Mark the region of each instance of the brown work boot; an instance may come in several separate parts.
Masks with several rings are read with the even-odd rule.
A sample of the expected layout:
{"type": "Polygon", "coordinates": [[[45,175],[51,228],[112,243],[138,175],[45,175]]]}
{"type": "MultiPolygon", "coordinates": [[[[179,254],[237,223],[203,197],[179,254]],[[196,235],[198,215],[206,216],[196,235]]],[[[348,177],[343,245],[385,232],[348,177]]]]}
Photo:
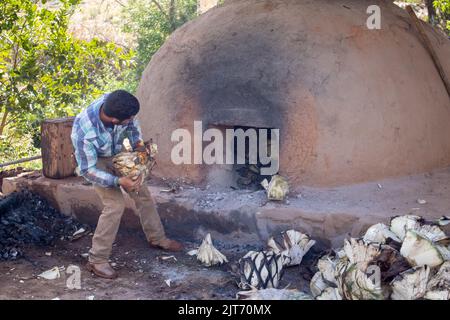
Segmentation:
{"type": "Polygon", "coordinates": [[[164,250],[171,251],[182,251],[183,249],[183,245],[179,242],[171,239],[165,238],[166,239],[161,240],[156,243],[157,242],[150,242],[150,247],[164,250]]]}
{"type": "Polygon", "coordinates": [[[117,272],[113,269],[109,263],[100,263],[96,264],[89,262],[88,262],[86,266],[88,270],[89,271],[95,274],[96,276],[107,279],[116,279],[118,276],[117,272]]]}

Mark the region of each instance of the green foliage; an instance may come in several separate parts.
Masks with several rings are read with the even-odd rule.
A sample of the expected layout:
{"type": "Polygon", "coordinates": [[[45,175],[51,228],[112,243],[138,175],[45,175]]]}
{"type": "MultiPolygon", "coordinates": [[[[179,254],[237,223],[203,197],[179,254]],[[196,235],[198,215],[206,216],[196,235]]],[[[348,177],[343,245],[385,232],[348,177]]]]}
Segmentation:
{"type": "Polygon", "coordinates": [[[124,10],[124,18],[125,22],[124,31],[136,35],[136,65],[137,63],[135,78],[136,84],[146,66],[155,52],[159,49],[164,42],[171,33],[186,22],[195,17],[197,13],[197,0],[137,0],[130,3],[124,10]]]}
{"type": "Polygon", "coordinates": [[[35,147],[39,147],[39,138],[40,124],[43,119],[76,115],[79,108],[103,92],[105,85],[109,79],[119,82],[124,71],[132,67],[131,57],[135,54],[113,44],[94,39],[87,41],[76,39],[68,31],[69,20],[74,8],[81,0],[61,0],[51,6],[47,5],[45,0],[2,0],[0,6],[0,162],[35,153],[35,147]],[[35,146],[29,145],[31,140],[35,146]]]}
{"type": "MultiPolygon", "coordinates": [[[[5,136],[9,138],[0,142],[0,163],[23,158],[39,154],[40,153],[39,149],[34,146],[33,134],[29,133],[26,133],[22,135],[17,135],[12,132],[6,128],[5,136]]],[[[23,167],[33,169],[40,169],[41,165],[41,160],[35,160],[35,161],[23,163],[9,166],[5,169],[11,169],[15,167],[23,167]]],[[[0,172],[1,170],[4,168],[0,168],[0,172]]]]}
{"type": "Polygon", "coordinates": [[[61,0],[48,3],[44,0],[1,0],[0,5],[0,162],[21,158],[39,153],[40,135],[40,124],[43,119],[76,115],[78,111],[102,93],[119,88],[134,92],[142,73],[152,56],[175,29],[196,16],[197,0],[144,0],[130,1],[124,12],[125,17],[124,30],[136,37],[136,52],[94,38],[88,41],[78,39],[68,32],[69,20],[75,8],[82,0],[61,0]]]}
{"type": "Polygon", "coordinates": [[[440,23],[439,23],[442,28],[447,31],[447,32],[450,37],[450,0],[436,0],[432,3],[436,9],[440,23]]]}

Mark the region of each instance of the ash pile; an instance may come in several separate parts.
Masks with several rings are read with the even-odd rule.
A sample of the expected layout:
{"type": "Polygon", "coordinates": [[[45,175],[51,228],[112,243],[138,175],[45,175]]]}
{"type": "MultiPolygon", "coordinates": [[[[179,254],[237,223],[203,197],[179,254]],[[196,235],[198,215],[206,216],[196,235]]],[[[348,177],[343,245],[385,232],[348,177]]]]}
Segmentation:
{"type": "Polygon", "coordinates": [[[14,260],[23,256],[23,252],[22,248],[27,245],[34,245],[44,247],[54,245],[57,240],[74,240],[78,238],[88,230],[87,226],[83,225],[72,218],[64,215],[54,208],[44,199],[39,196],[28,191],[24,191],[16,192],[0,199],[0,261],[5,260],[14,260]]]}

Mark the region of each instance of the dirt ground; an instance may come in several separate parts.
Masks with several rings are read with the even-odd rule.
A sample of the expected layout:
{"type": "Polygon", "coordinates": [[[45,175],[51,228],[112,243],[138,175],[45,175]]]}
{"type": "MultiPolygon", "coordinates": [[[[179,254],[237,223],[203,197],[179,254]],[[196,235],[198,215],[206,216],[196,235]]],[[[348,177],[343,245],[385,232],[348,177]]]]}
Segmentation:
{"type": "MultiPolygon", "coordinates": [[[[228,257],[229,263],[219,267],[205,268],[186,252],[199,246],[200,241],[192,242],[183,241],[182,230],[191,228],[186,219],[177,220],[183,215],[173,213],[176,217],[166,221],[169,235],[177,237],[187,245],[185,252],[173,254],[177,260],[160,258],[172,254],[148,248],[143,232],[138,229],[125,226],[124,220],[113,249],[112,261],[119,273],[119,280],[106,280],[94,277],[83,268],[87,260],[82,256],[89,251],[92,235],[87,235],[74,242],[59,242],[52,248],[34,247],[25,248],[25,258],[16,261],[0,262],[0,299],[87,299],[92,296],[96,300],[129,299],[236,299],[238,278],[233,267],[239,258],[252,249],[264,249],[265,241],[244,242],[238,240],[234,234],[213,233],[213,241],[216,247],[228,257]],[[81,290],[70,289],[65,285],[69,275],[62,271],[61,278],[54,280],[36,279],[38,274],[55,266],[67,268],[70,264],[81,267],[81,290]],[[178,222],[177,228],[168,227],[178,222]],[[170,288],[165,282],[170,279],[170,288]],[[51,257],[45,254],[51,252],[51,257]]],[[[337,214],[340,218],[374,216],[374,222],[388,222],[388,218],[395,215],[417,214],[432,220],[448,214],[450,207],[449,184],[450,170],[446,168],[429,173],[335,188],[317,189],[304,187],[297,196],[293,195],[284,204],[265,203],[264,191],[237,191],[188,189],[176,194],[158,193],[159,188],[152,188],[154,195],[164,205],[163,197],[172,198],[195,210],[213,215],[222,208],[233,211],[252,204],[257,208],[273,208],[276,222],[283,218],[283,214],[299,207],[312,218],[324,212],[337,214]],[[426,204],[419,204],[418,199],[426,199],[426,204]]],[[[301,266],[286,269],[279,288],[290,287],[309,293],[309,281],[313,274],[316,259],[324,248],[316,244],[304,258],[301,266]]],[[[355,219],[336,221],[331,219],[328,227],[357,223],[355,219]]],[[[340,237],[333,248],[343,245],[340,237]]],[[[201,223],[194,214],[192,223],[201,223]]],[[[310,219],[305,219],[307,224],[317,223],[310,219]]]]}
{"type": "MultiPolygon", "coordinates": [[[[213,241],[216,247],[228,257],[229,263],[219,267],[205,268],[194,257],[188,256],[186,252],[199,246],[200,242],[188,242],[178,238],[187,245],[185,252],[173,254],[177,260],[160,258],[172,254],[148,248],[143,231],[126,227],[123,221],[112,254],[112,261],[119,273],[119,280],[106,280],[94,277],[83,268],[87,260],[82,256],[87,253],[91,244],[91,235],[87,235],[74,242],[59,242],[53,247],[33,247],[25,248],[25,257],[16,261],[0,262],[0,300],[9,299],[77,299],[84,300],[93,296],[94,300],[132,299],[236,299],[236,293],[241,290],[237,287],[238,278],[233,267],[239,258],[252,249],[263,249],[265,243],[236,241],[234,237],[213,235],[213,241]],[[67,268],[70,264],[81,267],[81,290],[70,289],[65,285],[69,275],[62,271],[61,278],[54,280],[36,279],[37,274],[56,266],[67,268]],[[170,288],[165,282],[170,279],[170,288]],[[51,257],[45,254],[51,252],[51,257]]],[[[320,212],[341,213],[357,217],[374,215],[384,218],[400,214],[418,214],[430,219],[436,219],[443,215],[448,215],[450,208],[449,204],[448,181],[450,181],[450,170],[447,168],[430,173],[337,188],[320,189],[302,188],[300,195],[289,197],[289,203],[280,204],[264,203],[265,196],[263,191],[236,191],[187,189],[179,194],[170,195],[180,201],[187,198],[195,210],[213,212],[225,207],[232,210],[251,204],[278,209],[281,205],[285,210],[296,207],[302,208],[313,216],[320,212]],[[425,199],[427,204],[418,204],[417,199],[425,199]]],[[[317,243],[305,257],[301,266],[286,269],[279,288],[294,288],[309,293],[309,281],[313,274],[316,259],[322,249],[317,243]]],[[[170,235],[176,237],[183,227],[172,229],[170,235]]],[[[336,246],[342,245],[342,240],[338,240],[336,246]]],[[[168,193],[156,194],[158,198],[168,193]]],[[[169,222],[175,223],[176,219],[169,222]]]]}
{"type": "MultiPolygon", "coordinates": [[[[30,247],[25,249],[25,257],[17,261],[0,262],[0,300],[9,299],[39,299],[84,300],[88,299],[101,300],[131,299],[135,300],[162,299],[168,300],[175,299],[181,300],[188,299],[218,299],[227,300],[236,298],[236,293],[241,290],[237,287],[238,278],[233,272],[233,264],[248,251],[255,248],[230,246],[223,244],[216,245],[227,257],[230,263],[222,266],[209,268],[203,267],[195,258],[184,253],[199,246],[185,241],[186,252],[172,254],[163,251],[148,248],[143,235],[121,230],[114,245],[113,254],[111,258],[120,277],[115,280],[108,280],[95,277],[86,270],[84,266],[87,260],[82,255],[88,252],[92,236],[88,235],[74,242],[59,242],[55,247],[30,247]],[[70,265],[75,265],[81,267],[81,289],[69,289],[66,284],[70,275],[63,271],[60,278],[55,280],[40,279],[36,277],[39,273],[57,266],[66,268],[70,265]],[[177,259],[160,259],[171,255],[177,259]],[[165,282],[170,279],[170,286],[165,282]]],[[[308,268],[293,267],[286,270],[281,283],[281,287],[297,288],[301,290],[308,290],[308,281],[312,275],[308,268]]]]}

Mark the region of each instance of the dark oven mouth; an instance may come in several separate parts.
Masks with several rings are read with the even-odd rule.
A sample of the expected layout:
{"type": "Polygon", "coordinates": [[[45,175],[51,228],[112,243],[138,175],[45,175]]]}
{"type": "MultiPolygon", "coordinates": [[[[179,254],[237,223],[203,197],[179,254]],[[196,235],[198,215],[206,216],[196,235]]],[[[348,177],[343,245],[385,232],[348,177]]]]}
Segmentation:
{"type": "Polygon", "coordinates": [[[249,134],[249,136],[245,138],[245,142],[244,142],[235,135],[233,143],[234,158],[232,171],[234,176],[235,185],[232,187],[238,189],[259,190],[263,189],[261,182],[266,178],[269,182],[272,176],[262,174],[261,169],[265,167],[270,167],[270,162],[269,164],[261,162],[266,157],[271,155],[271,128],[266,128],[243,126],[228,127],[236,132],[240,130],[249,134]],[[242,144],[245,144],[245,152],[243,152],[242,144]],[[265,145],[265,148],[261,149],[261,144],[265,145]],[[267,133],[265,134],[261,134],[261,130],[267,133]],[[256,133],[253,135],[250,133],[256,133]]]}

